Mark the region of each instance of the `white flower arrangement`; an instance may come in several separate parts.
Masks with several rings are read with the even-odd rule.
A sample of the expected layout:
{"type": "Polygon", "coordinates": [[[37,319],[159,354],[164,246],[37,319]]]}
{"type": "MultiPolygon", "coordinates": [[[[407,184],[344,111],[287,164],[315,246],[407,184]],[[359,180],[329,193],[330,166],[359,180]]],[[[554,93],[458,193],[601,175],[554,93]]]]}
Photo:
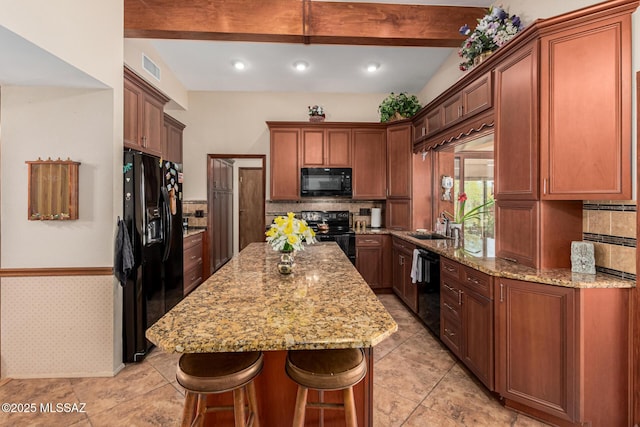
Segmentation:
{"type": "Polygon", "coordinates": [[[274,250],[283,251],[304,250],[303,243],[312,244],[316,242],[315,237],[315,232],[310,228],[305,220],[297,219],[294,213],[288,212],[287,217],[281,216],[276,217],[269,230],[264,234],[267,236],[266,241],[271,245],[274,250]]]}
{"type": "Polygon", "coordinates": [[[505,44],[524,28],[519,17],[515,15],[509,16],[507,12],[500,7],[492,6],[484,17],[478,20],[478,24],[473,32],[467,24],[463,25],[459,31],[462,35],[469,36],[462,45],[458,52],[459,56],[466,61],[460,63],[460,70],[465,71],[474,66],[474,59],[483,53],[497,50],[497,49],[505,44]]]}

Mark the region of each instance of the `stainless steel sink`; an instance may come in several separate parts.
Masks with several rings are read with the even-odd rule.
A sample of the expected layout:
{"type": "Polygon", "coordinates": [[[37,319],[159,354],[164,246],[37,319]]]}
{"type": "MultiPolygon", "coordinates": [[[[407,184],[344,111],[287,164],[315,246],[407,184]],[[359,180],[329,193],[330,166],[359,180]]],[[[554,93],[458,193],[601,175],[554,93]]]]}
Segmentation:
{"type": "Polygon", "coordinates": [[[450,239],[449,238],[449,237],[436,233],[428,233],[421,232],[417,233],[409,233],[409,236],[417,239],[424,240],[450,239]]]}

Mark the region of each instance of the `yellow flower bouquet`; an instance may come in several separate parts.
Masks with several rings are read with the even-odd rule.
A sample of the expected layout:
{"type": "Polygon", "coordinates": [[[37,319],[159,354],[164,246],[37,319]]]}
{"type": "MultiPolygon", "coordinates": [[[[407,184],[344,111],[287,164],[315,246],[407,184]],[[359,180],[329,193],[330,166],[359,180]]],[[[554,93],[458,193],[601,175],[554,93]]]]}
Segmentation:
{"type": "Polygon", "coordinates": [[[316,242],[315,237],[315,232],[310,228],[305,220],[297,219],[294,213],[288,212],[287,217],[281,216],[276,217],[271,225],[269,230],[265,233],[267,242],[272,246],[274,250],[289,252],[295,250],[304,250],[303,244],[305,241],[308,245],[316,242]]]}

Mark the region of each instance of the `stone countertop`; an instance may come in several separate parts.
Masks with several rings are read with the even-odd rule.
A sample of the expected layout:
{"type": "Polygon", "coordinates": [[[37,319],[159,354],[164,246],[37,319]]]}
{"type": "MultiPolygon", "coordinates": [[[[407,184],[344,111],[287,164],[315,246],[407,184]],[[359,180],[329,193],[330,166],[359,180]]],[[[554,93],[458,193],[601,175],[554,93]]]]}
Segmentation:
{"type": "Polygon", "coordinates": [[[187,230],[183,232],[183,238],[186,238],[192,236],[196,234],[202,233],[206,231],[206,228],[188,228],[187,230]]]}
{"type": "Polygon", "coordinates": [[[248,246],[147,330],[146,337],[163,351],[183,353],[253,351],[372,347],[397,331],[397,324],[335,242],[325,242],[307,246],[295,255],[294,274],[282,275],[276,270],[280,254],[265,243],[253,243],[248,246]]]}
{"type": "Polygon", "coordinates": [[[461,243],[452,239],[422,240],[409,236],[416,232],[402,231],[389,231],[393,236],[397,236],[418,246],[430,250],[455,261],[493,276],[573,288],[635,288],[635,281],[626,280],[599,273],[594,275],[588,274],[572,273],[570,268],[561,268],[540,270],[491,256],[486,256],[484,252],[492,252],[486,248],[486,241],[480,243],[484,247],[471,248],[465,247],[466,241],[461,243]]]}

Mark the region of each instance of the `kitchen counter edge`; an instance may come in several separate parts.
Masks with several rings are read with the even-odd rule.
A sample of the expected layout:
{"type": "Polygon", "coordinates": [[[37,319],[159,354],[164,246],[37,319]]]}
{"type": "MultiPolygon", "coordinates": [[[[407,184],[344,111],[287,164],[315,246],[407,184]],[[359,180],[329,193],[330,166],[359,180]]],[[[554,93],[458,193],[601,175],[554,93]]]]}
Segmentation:
{"type": "MultiPolygon", "coordinates": [[[[410,236],[411,231],[403,231],[385,230],[377,233],[389,234],[414,244],[418,247],[430,250],[442,256],[495,277],[499,277],[572,288],[632,288],[636,286],[634,280],[627,280],[600,273],[594,274],[573,273],[569,268],[560,268],[544,270],[539,270],[498,258],[478,257],[466,252],[450,239],[442,240],[421,240],[410,236]]],[[[374,233],[355,233],[358,234],[372,234],[374,233]]]]}

